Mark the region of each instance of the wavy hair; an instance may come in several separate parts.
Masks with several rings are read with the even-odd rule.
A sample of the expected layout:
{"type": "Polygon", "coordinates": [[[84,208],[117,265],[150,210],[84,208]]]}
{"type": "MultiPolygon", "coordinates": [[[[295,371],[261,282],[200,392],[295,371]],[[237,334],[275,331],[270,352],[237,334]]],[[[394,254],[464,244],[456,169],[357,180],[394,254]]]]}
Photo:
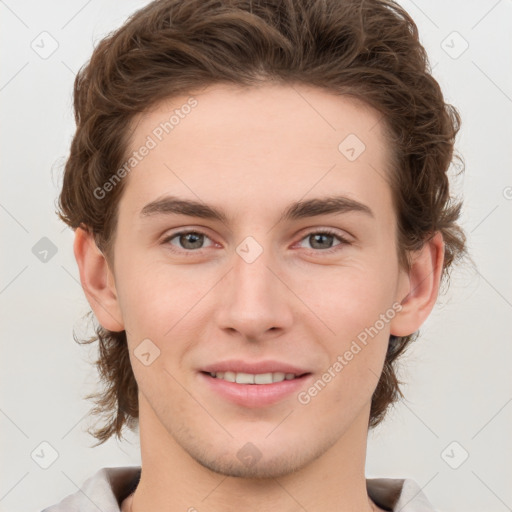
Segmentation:
{"type": "MultiPolygon", "coordinates": [[[[97,245],[111,262],[119,202],[124,186],[123,180],[103,199],[93,192],[109,180],[126,159],[130,123],[136,116],[161,101],[218,83],[252,86],[268,81],[286,84],[300,83],[356,98],[377,110],[381,115],[394,155],[390,179],[397,220],[397,244],[400,264],[409,269],[409,252],[419,248],[436,232],[441,231],[445,244],[443,282],[448,278],[451,265],[466,253],[466,237],[457,223],[462,205],[450,196],[448,172],[454,156],[454,141],[460,126],[460,117],[456,109],[445,102],[439,85],[432,75],[426,52],[419,40],[417,27],[409,15],[392,0],[155,0],[136,12],[118,29],[104,37],[95,47],[90,60],[79,70],[74,83],[74,110],[76,129],[65,166],[57,214],[72,230],[81,227],[94,234],[97,245]]],[[[94,337],[84,340],[73,337],[80,343],[99,342],[99,357],[95,363],[104,387],[100,392],[85,397],[96,401],[91,413],[105,416],[105,423],[90,433],[102,444],[114,434],[121,440],[124,425],[132,429],[138,424],[138,388],[130,363],[125,330],[115,333],[96,325],[94,337]]],[[[389,406],[403,396],[395,371],[396,360],[419,333],[404,337],[391,336],[382,373],[372,397],[369,429],[382,421],[389,406]]]]}

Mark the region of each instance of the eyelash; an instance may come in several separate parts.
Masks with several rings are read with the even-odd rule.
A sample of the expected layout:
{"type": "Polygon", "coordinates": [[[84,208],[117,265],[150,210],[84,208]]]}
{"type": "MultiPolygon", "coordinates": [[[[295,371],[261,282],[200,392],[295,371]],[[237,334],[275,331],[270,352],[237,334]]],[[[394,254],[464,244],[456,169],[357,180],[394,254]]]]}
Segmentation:
{"type": "MultiPolygon", "coordinates": [[[[312,231],[305,234],[300,241],[305,239],[314,234],[331,235],[338,239],[341,243],[332,248],[323,250],[319,249],[309,249],[310,252],[327,254],[331,254],[336,252],[342,248],[342,246],[352,244],[348,240],[337,233],[336,231],[327,228],[322,230],[312,231]]],[[[207,234],[199,230],[187,230],[174,233],[164,239],[162,243],[169,245],[171,251],[177,253],[184,254],[188,256],[192,256],[196,253],[200,253],[201,249],[193,250],[182,249],[180,250],[174,248],[169,242],[173,239],[181,235],[192,234],[198,234],[210,238],[207,234]]]]}

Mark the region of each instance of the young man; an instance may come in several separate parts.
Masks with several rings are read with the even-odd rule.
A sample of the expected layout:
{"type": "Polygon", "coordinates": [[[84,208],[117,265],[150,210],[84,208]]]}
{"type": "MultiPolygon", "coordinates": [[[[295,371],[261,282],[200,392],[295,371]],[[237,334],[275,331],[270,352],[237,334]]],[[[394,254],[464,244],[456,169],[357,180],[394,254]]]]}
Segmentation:
{"type": "Polygon", "coordinates": [[[84,290],[99,325],[96,333],[101,347],[98,365],[106,389],[97,396],[96,412],[112,412],[112,421],[93,433],[101,444],[124,427],[139,427],[142,467],[102,468],[77,492],[45,511],[253,511],[419,511],[434,510],[413,479],[365,479],[367,431],[382,421],[388,408],[401,394],[392,364],[412,340],[434,306],[441,280],[453,262],[464,253],[464,235],[456,223],[461,205],[451,202],[447,174],[460,119],[433,79],[413,21],[393,1],[247,1],[162,0],[149,4],[98,45],[87,67],[80,72],[75,83],[76,132],[65,171],[59,216],[76,231],[74,249],[84,290]]]}

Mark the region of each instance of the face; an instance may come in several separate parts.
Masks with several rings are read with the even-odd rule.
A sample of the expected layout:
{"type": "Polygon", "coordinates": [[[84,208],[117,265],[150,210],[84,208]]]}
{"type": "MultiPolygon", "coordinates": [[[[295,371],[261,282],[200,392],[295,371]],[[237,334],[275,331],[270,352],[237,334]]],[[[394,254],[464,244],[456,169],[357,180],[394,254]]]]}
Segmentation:
{"type": "Polygon", "coordinates": [[[113,262],[115,290],[138,387],[141,412],[140,423],[162,434],[162,442],[177,445],[203,466],[233,476],[278,476],[299,468],[321,456],[357,424],[366,430],[372,395],[381,373],[392,326],[407,285],[397,260],[396,223],[387,176],[390,155],[378,114],[354,100],[315,88],[265,85],[259,88],[241,89],[216,85],[194,96],[193,108],[182,108],[190,97],[174,98],[137,119],[129,152],[152,146],[128,174],[120,203],[113,262]],[[181,112],[171,130],[161,128],[176,108],[181,112]],[[203,208],[184,207],[187,201],[198,202],[203,208]]]}

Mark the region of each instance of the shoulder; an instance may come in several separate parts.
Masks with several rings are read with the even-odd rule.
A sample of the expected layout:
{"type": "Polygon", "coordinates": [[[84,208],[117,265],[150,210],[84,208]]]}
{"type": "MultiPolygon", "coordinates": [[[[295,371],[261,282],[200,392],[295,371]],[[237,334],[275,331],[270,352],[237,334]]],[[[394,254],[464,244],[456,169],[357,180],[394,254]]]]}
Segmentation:
{"type": "Polygon", "coordinates": [[[368,493],[371,499],[381,507],[386,508],[391,511],[410,512],[436,512],[434,506],[429,501],[416,481],[408,478],[401,479],[391,478],[371,478],[366,480],[368,493]]]}
{"type": "Polygon", "coordinates": [[[65,497],[61,501],[42,510],[42,512],[95,512],[99,509],[105,512],[119,512],[122,500],[130,494],[136,486],[140,477],[140,466],[129,466],[125,467],[108,467],[102,468],[85,480],[79,490],[65,497]]]}

